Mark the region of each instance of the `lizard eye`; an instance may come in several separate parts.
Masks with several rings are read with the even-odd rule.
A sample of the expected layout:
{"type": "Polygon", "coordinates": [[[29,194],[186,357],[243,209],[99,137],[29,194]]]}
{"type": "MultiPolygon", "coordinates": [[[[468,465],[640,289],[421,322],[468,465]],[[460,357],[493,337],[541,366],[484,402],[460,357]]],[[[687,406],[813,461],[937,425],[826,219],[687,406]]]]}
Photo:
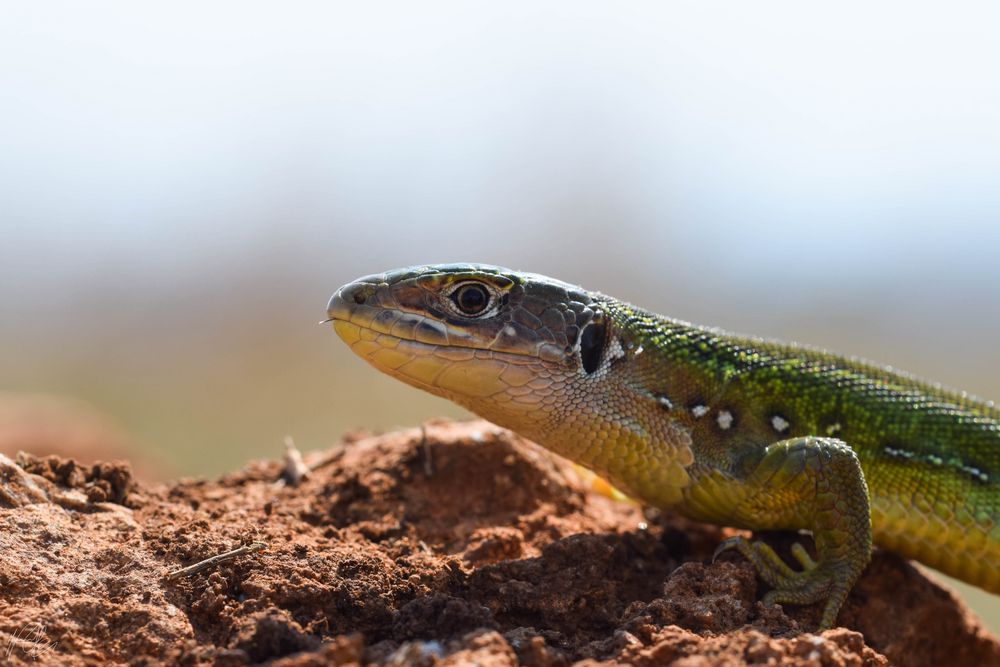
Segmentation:
{"type": "Polygon", "coordinates": [[[490,293],[485,287],[477,283],[470,283],[460,287],[450,296],[460,311],[465,314],[473,316],[481,314],[488,308],[490,301],[490,293]]]}

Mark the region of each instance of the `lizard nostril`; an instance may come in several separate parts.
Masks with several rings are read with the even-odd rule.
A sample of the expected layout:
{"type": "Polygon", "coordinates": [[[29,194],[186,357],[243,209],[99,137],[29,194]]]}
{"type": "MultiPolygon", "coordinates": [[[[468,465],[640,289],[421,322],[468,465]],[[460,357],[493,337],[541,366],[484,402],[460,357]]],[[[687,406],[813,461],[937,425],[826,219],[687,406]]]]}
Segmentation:
{"type": "Polygon", "coordinates": [[[365,303],[367,297],[363,291],[358,291],[353,295],[353,299],[355,303],[360,305],[365,303]]]}

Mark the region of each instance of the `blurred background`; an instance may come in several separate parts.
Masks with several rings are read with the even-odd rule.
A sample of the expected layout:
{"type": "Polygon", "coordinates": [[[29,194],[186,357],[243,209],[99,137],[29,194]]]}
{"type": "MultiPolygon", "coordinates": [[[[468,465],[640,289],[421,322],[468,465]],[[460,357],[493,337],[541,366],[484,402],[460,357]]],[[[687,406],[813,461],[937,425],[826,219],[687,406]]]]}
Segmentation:
{"type": "MultiPolygon", "coordinates": [[[[328,446],[349,428],[383,429],[462,411],[368,369],[320,321],[333,289],[360,275],[420,262],[483,261],[552,275],[681,318],[756,334],[803,341],[885,362],[990,398],[1000,398],[1000,186],[1000,42],[995,37],[1000,11],[988,4],[845,3],[820,9],[794,2],[718,6],[705,2],[581,3],[100,3],[8,3],[0,23],[0,352],[0,448],[62,446],[72,453],[103,446],[135,460],[148,476],[215,475],[254,457],[278,457],[287,434],[304,450],[328,446]]],[[[979,593],[972,599],[998,629],[997,598],[979,593]]]]}

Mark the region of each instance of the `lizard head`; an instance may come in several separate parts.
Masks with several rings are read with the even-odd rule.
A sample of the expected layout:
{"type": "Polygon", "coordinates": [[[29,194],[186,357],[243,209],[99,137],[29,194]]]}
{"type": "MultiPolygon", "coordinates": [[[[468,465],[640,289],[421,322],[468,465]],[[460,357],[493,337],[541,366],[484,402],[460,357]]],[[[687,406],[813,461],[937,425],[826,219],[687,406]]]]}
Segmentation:
{"type": "Polygon", "coordinates": [[[411,385],[450,400],[499,425],[515,431],[636,491],[639,496],[675,501],[688,479],[683,467],[691,463],[690,438],[671,418],[648,390],[649,376],[657,372],[650,352],[641,356],[644,333],[636,323],[649,315],[613,299],[548,277],[484,265],[462,264],[411,267],[363,277],[339,288],[329,301],[327,313],[337,334],[356,354],[385,373],[411,385]]]}
{"type": "Polygon", "coordinates": [[[546,394],[599,372],[608,334],[607,318],[598,297],[580,288],[553,279],[485,265],[438,265],[406,268],[360,278],[338,289],[331,299],[327,311],[336,332],[352,350],[381,371],[417,387],[455,401],[491,419],[508,412],[523,420],[544,400],[546,394]]]}

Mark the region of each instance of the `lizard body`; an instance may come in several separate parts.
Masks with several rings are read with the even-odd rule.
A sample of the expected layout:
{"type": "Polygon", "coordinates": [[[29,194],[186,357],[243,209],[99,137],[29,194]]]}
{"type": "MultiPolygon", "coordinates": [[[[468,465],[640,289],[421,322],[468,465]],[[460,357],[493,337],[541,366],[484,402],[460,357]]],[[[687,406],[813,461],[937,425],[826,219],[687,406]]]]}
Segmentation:
{"type": "Polygon", "coordinates": [[[418,266],[361,278],[340,288],[329,301],[328,314],[338,335],[359,355],[379,369],[407,383],[453,401],[592,470],[638,500],[660,507],[673,507],[695,519],[749,529],[810,529],[816,542],[816,561],[798,544],[792,551],[802,568],[794,571],[765,543],[735,537],[719,546],[742,552],[772,588],[764,602],[802,604],[825,600],[820,626],[831,627],[845,598],[869,560],[872,542],[995,593],[1000,593],[1000,411],[991,404],[917,379],[893,369],[815,349],[729,334],[656,315],[612,298],[542,276],[483,265],[418,266]]]}

